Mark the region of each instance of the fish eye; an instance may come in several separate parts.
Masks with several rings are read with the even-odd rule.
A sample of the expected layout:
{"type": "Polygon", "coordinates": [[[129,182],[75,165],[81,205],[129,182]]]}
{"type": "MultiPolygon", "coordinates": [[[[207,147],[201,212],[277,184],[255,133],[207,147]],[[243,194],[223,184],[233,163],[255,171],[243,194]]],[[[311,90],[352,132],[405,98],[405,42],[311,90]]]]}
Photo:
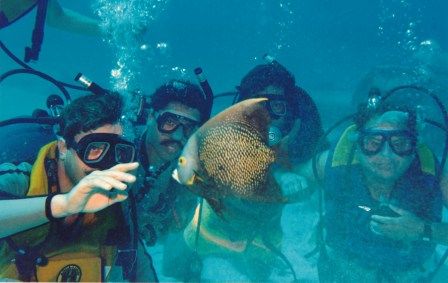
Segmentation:
{"type": "Polygon", "coordinates": [[[179,158],[178,163],[181,165],[185,165],[187,162],[186,158],[182,156],[180,157],[179,158]]]}

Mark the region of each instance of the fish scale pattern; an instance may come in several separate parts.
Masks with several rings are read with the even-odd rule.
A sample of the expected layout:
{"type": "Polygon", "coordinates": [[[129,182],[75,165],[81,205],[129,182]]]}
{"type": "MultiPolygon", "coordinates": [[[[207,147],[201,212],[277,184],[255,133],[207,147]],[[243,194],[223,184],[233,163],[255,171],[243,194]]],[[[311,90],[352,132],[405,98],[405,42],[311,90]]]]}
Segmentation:
{"type": "Polygon", "coordinates": [[[219,191],[218,196],[233,195],[249,199],[256,199],[264,190],[268,168],[275,161],[275,154],[266,144],[258,132],[248,125],[241,123],[236,123],[224,122],[221,125],[208,129],[202,136],[199,148],[199,160],[208,178],[214,180],[215,189],[219,191]]]}

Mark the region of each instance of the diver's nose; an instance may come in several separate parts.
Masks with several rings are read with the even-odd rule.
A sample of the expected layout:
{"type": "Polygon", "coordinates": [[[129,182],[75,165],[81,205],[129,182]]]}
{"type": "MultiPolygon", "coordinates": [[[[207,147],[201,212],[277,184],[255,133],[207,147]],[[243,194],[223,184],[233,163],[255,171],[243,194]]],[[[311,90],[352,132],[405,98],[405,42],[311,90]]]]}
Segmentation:
{"type": "Polygon", "coordinates": [[[381,155],[385,157],[390,157],[395,153],[392,150],[388,141],[385,141],[384,144],[383,148],[381,149],[380,154],[381,155]]]}

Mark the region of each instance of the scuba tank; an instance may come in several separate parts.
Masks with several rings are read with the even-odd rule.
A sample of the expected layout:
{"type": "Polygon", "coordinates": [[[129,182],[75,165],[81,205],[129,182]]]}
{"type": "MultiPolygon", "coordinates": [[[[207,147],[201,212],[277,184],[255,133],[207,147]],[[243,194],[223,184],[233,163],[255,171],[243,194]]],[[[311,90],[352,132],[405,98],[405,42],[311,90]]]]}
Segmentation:
{"type": "Polygon", "coordinates": [[[27,162],[32,164],[36,158],[39,151],[40,147],[56,139],[56,137],[51,126],[32,123],[19,123],[17,124],[12,124],[4,126],[0,126],[0,148],[2,149],[0,153],[0,163],[11,162],[9,163],[18,164],[22,162],[27,162]]]}

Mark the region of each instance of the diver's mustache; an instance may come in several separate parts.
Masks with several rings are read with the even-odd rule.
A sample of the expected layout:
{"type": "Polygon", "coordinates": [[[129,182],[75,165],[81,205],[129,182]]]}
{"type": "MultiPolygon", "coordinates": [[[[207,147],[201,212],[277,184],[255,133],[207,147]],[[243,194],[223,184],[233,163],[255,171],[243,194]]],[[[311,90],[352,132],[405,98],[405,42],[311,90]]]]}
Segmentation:
{"type": "Polygon", "coordinates": [[[181,149],[183,146],[183,145],[180,141],[170,140],[165,140],[167,141],[163,141],[162,140],[161,145],[166,146],[173,144],[175,144],[179,146],[181,149]]]}

